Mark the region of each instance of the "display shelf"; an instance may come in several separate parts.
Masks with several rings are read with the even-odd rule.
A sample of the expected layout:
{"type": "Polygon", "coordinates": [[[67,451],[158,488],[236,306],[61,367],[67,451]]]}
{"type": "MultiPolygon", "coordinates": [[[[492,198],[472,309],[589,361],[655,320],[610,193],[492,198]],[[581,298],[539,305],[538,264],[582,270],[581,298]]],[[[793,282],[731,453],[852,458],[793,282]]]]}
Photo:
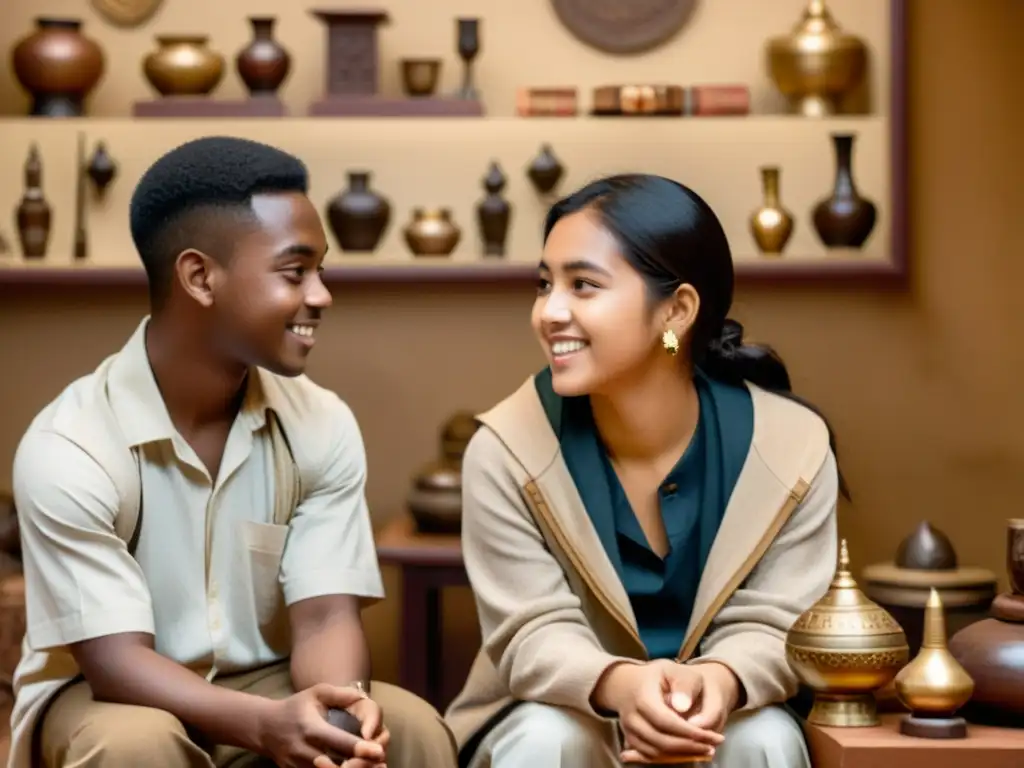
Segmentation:
{"type": "MultiPolygon", "coordinates": [[[[333,258],[322,274],[326,285],[363,284],[470,284],[533,283],[537,274],[536,263],[523,260],[489,259],[477,261],[453,261],[441,259],[389,260],[372,261],[359,259],[356,263],[346,263],[346,256],[333,258]]],[[[739,284],[830,283],[838,281],[851,285],[898,283],[899,276],[888,262],[851,256],[772,259],[752,256],[737,256],[735,263],[736,277],[739,284]]],[[[28,286],[145,286],[146,278],[141,266],[102,267],[82,265],[51,266],[8,261],[0,264],[0,289],[28,286]]]]}
{"type": "MultiPolygon", "coordinates": [[[[544,215],[556,197],[602,175],[631,171],[659,173],[683,181],[704,196],[721,219],[733,249],[738,282],[905,286],[908,269],[907,199],[905,2],[891,1],[885,96],[873,114],[815,119],[774,114],[720,117],[598,117],[583,115],[567,118],[367,118],[293,117],[258,119],[87,118],[55,120],[3,118],[6,151],[0,158],[0,207],[14,208],[21,193],[22,163],[32,142],[41,147],[45,192],[54,212],[48,259],[25,264],[19,254],[0,256],[0,286],[43,285],[144,285],[127,226],[128,202],[137,179],[160,154],[178,143],[213,132],[262,140],[299,155],[311,170],[310,196],[322,214],[331,246],[325,278],[328,283],[528,283],[534,279],[544,215]],[[860,193],[877,204],[878,222],[861,251],[830,252],[821,245],[810,218],[814,203],[830,194],[836,167],[830,135],[854,133],[853,175],[860,193]],[[368,258],[341,254],[326,222],[328,201],[346,188],[349,171],[371,171],[371,187],[389,199],[392,219],[375,255],[368,258]],[[86,210],[91,259],[77,265],[70,257],[73,227],[75,141],[78,133],[85,132],[89,147],[102,140],[118,164],[119,175],[102,200],[91,199],[86,210]],[[760,166],[781,167],[781,201],[796,217],[795,232],[781,258],[756,254],[747,219],[762,202],[760,166]],[[498,162],[509,179],[504,194],[514,208],[504,259],[485,259],[474,207],[484,195],[481,182],[492,160],[498,162]],[[415,207],[449,207],[463,235],[451,258],[413,258],[401,234],[415,207]],[[526,169],[545,143],[566,168],[563,178],[551,195],[539,195],[528,179],[526,169]]],[[[6,224],[0,231],[17,251],[17,234],[6,224]]]]}

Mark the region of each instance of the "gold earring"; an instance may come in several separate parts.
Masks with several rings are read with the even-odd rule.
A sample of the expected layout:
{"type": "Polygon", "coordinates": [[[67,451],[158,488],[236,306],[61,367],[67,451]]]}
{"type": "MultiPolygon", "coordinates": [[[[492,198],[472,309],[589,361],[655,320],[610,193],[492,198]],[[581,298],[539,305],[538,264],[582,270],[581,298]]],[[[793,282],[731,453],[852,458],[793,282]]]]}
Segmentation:
{"type": "Polygon", "coordinates": [[[673,329],[666,329],[662,336],[662,345],[671,356],[675,356],[679,351],[679,340],[673,329]]]}

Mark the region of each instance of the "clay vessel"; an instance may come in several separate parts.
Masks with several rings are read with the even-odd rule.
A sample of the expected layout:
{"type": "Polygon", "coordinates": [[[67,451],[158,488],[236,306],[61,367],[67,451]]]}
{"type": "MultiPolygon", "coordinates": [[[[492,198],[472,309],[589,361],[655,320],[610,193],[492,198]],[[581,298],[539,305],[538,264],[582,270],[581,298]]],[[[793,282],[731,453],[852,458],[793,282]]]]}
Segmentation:
{"type": "Polygon", "coordinates": [[[500,195],[506,184],[506,178],[497,162],[492,162],[488,172],[483,181],[483,185],[487,194],[477,206],[477,218],[484,245],[484,254],[488,256],[505,256],[505,246],[511,215],[511,205],[500,195]]]}
{"type": "Polygon", "coordinates": [[[117,165],[109,153],[104,141],[98,141],[87,167],[86,172],[98,194],[102,196],[117,174],[117,165]]]}
{"type": "Polygon", "coordinates": [[[417,473],[407,500],[408,509],[421,532],[456,534],[461,530],[461,474],[462,460],[467,444],[479,425],[472,413],[460,410],[448,418],[442,428],[440,436],[440,456],[417,473]]]}
{"type": "Polygon", "coordinates": [[[1007,531],[1007,573],[1013,594],[1018,595],[1024,594],[1024,519],[1012,519],[1008,522],[1007,531]]]}
{"type": "Polygon", "coordinates": [[[1020,562],[1019,538],[1024,530],[1024,520],[1010,519],[1007,525],[1007,565],[1013,591],[997,595],[990,608],[990,617],[961,629],[950,639],[949,650],[975,682],[974,694],[962,713],[971,722],[1020,728],[1024,720],[1024,595],[1017,593],[1020,562]]]}
{"type": "Polygon", "coordinates": [[[390,221],[391,207],[388,200],[369,187],[370,173],[366,171],[350,171],[348,175],[349,187],[328,201],[327,216],[330,227],[342,250],[348,252],[371,252],[376,249],[390,221]]]}
{"type": "Polygon", "coordinates": [[[36,19],[36,30],[18,42],[12,51],[11,60],[13,71],[21,85],[32,97],[30,115],[48,117],[75,117],[84,115],[84,100],[94,89],[103,75],[105,67],[104,55],[100,46],[81,32],[82,23],[79,19],[40,17],[36,19]]]}
{"type": "Polygon", "coordinates": [[[860,84],[865,75],[867,60],[867,47],[861,39],[842,30],[832,16],[824,0],[810,0],[798,22],[789,34],[769,40],[767,47],[768,72],[779,91],[789,99],[793,111],[809,117],[818,117],[839,113],[842,100],[860,84]]]}
{"type": "Polygon", "coordinates": [[[557,185],[564,173],[564,168],[554,154],[550,144],[545,143],[541,147],[539,154],[533,160],[527,170],[528,177],[538,192],[545,194],[551,192],[557,185]]]}
{"type": "Polygon", "coordinates": [[[774,166],[767,166],[760,169],[762,178],[763,200],[762,206],[751,214],[749,222],[752,235],[760,251],[765,254],[781,254],[792,235],[794,228],[794,216],[780,203],[779,184],[780,169],[774,166]]]}
{"type": "Polygon", "coordinates": [[[853,146],[855,138],[854,134],[832,134],[836,165],[834,185],[831,195],[818,202],[813,209],[813,221],[817,234],[828,248],[860,248],[874,229],[876,221],[876,208],[873,202],[861,196],[857,190],[852,171],[853,146]]]}
{"type": "Polygon", "coordinates": [[[274,37],[275,17],[249,17],[253,35],[249,44],[240,51],[236,58],[236,70],[252,96],[268,96],[275,95],[289,73],[291,64],[290,54],[274,37]]]}
{"type": "Polygon", "coordinates": [[[42,187],[42,164],[38,146],[33,143],[24,166],[24,191],[15,214],[23,256],[27,258],[41,258],[46,255],[51,228],[52,210],[44,195],[42,187]]]}
{"type": "Polygon", "coordinates": [[[954,715],[970,698],[975,684],[964,669],[948,651],[943,606],[938,592],[932,587],[925,609],[925,628],[921,649],[914,659],[896,675],[894,682],[898,698],[912,714],[901,720],[901,732],[907,735],[928,738],[962,738],[967,736],[966,721],[954,715]]]}
{"type": "Polygon", "coordinates": [[[222,79],[225,68],[225,61],[223,56],[207,47],[208,35],[160,35],[155,38],[159,47],[144,58],[143,71],[150,84],[163,96],[189,96],[206,95],[213,91],[222,79]]]}
{"type": "Polygon", "coordinates": [[[448,256],[453,252],[461,237],[461,231],[452,219],[450,210],[446,208],[429,209],[414,208],[412,220],[404,230],[405,241],[415,256],[448,256]]]}
{"type": "Polygon", "coordinates": [[[838,567],[829,589],[821,599],[799,617],[786,636],[786,658],[797,677],[814,692],[814,703],[807,719],[813,724],[825,726],[858,727],[875,725],[879,723],[874,693],[889,683],[908,660],[909,651],[904,632],[888,612],[865,596],[851,575],[847,545],[844,539],[840,547],[838,567]]]}
{"type": "Polygon", "coordinates": [[[405,93],[411,97],[421,97],[433,95],[438,85],[442,63],[441,59],[431,58],[421,59],[409,58],[400,60],[402,86],[405,93]]]}

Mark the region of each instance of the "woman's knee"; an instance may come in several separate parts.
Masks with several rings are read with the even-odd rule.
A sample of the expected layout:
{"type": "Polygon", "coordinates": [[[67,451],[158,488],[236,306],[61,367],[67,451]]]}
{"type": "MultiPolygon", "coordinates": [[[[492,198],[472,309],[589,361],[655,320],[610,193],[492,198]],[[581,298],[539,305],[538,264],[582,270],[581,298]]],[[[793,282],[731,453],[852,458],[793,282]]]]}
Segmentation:
{"type": "Polygon", "coordinates": [[[803,732],[795,717],[782,707],[770,706],[755,711],[738,713],[728,723],[724,732],[725,740],[718,748],[714,762],[715,768],[811,768],[803,732]]]}
{"type": "Polygon", "coordinates": [[[489,746],[494,766],[530,765],[539,768],[549,765],[601,768],[618,764],[617,736],[613,724],[568,708],[529,702],[518,705],[495,729],[489,746]]]}

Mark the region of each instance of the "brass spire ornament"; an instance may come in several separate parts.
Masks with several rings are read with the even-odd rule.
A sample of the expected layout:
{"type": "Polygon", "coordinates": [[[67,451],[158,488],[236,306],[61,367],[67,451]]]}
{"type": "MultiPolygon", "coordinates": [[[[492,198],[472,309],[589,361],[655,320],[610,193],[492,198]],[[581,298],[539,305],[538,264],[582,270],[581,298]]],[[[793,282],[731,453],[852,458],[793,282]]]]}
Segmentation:
{"type": "Polygon", "coordinates": [[[905,735],[929,738],[963,738],[967,736],[966,720],[953,714],[971,698],[975,683],[947,648],[945,618],[941,599],[936,589],[932,588],[925,607],[924,632],[921,649],[917,656],[896,675],[894,682],[899,700],[912,712],[901,721],[900,731],[905,735]]]}
{"type": "Polygon", "coordinates": [[[807,719],[811,724],[840,727],[864,727],[879,724],[874,692],[888,684],[908,660],[909,650],[903,630],[888,612],[865,596],[851,574],[847,541],[843,539],[840,546],[837,570],[826,594],[799,617],[787,633],[786,658],[797,677],[814,692],[814,704],[807,719]]]}

